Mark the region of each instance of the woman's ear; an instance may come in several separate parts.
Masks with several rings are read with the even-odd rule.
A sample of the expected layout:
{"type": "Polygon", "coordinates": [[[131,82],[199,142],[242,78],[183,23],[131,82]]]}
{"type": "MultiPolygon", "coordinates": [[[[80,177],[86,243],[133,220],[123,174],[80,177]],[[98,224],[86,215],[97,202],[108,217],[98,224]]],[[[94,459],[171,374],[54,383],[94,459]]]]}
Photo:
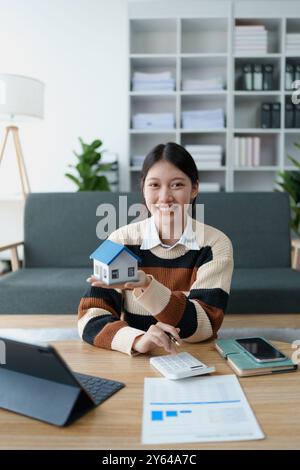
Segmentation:
{"type": "Polygon", "coordinates": [[[198,194],[199,190],[199,182],[195,183],[193,183],[192,185],[192,189],[191,196],[193,200],[198,194]]]}

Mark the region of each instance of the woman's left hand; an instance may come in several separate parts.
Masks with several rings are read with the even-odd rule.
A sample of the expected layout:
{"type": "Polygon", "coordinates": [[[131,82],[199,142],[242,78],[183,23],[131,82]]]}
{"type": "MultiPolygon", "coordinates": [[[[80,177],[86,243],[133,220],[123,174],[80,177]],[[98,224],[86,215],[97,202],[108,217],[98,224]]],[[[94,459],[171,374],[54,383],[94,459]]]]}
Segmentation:
{"type": "Polygon", "coordinates": [[[88,282],[94,287],[99,287],[111,289],[132,290],[136,288],[144,288],[144,289],[148,287],[151,281],[151,277],[147,275],[144,271],[140,270],[138,270],[138,280],[136,281],[132,281],[123,283],[115,284],[111,284],[109,285],[101,281],[94,276],[87,278],[87,282],[88,282]]]}

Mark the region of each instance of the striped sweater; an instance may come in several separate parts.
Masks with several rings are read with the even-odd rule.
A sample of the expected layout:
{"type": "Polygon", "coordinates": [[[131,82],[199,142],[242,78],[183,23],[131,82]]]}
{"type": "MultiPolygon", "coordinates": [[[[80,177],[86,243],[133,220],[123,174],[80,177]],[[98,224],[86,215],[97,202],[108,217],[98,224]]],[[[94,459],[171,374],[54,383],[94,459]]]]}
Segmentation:
{"type": "Polygon", "coordinates": [[[115,350],[131,355],[134,340],[159,321],[180,328],[180,337],[186,342],[198,342],[217,336],[217,332],[222,323],[229,295],[233,266],[233,258],[232,245],[228,237],[220,231],[197,221],[193,221],[196,238],[200,250],[193,250],[179,244],[170,250],[158,245],[151,249],[140,250],[149,219],[119,228],[109,236],[110,240],[124,245],[141,258],[140,269],[153,277],[147,289],[122,290],[111,288],[89,287],[80,301],[78,312],[78,329],[80,337],[85,341],[97,347],[115,350]]]}

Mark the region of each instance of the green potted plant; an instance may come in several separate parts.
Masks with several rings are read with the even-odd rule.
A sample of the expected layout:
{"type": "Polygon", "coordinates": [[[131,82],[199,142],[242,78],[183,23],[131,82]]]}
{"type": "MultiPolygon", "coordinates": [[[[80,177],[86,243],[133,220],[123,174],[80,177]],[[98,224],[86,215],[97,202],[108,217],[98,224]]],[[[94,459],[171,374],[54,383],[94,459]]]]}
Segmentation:
{"type": "Polygon", "coordinates": [[[102,145],[102,140],[94,140],[90,145],[83,142],[82,138],[79,137],[80,144],[82,149],[81,153],[73,152],[78,159],[78,163],[75,165],[68,165],[76,170],[78,174],[76,176],[70,173],[65,173],[66,176],[78,186],[78,191],[111,191],[110,186],[106,176],[101,173],[111,170],[113,164],[109,163],[105,164],[101,163],[102,153],[98,150],[102,145]]]}
{"type": "MultiPolygon", "coordinates": [[[[277,183],[281,188],[289,194],[291,211],[291,227],[296,235],[300,238],[300,163],[289,155],[288,156],[289,159],[295,167],[295,170],[291,170],[281,171],[277,174],[283,179],[277,183]]],[[[300,143],[294,143],[295,147],[300,148],[300,143]]]]}

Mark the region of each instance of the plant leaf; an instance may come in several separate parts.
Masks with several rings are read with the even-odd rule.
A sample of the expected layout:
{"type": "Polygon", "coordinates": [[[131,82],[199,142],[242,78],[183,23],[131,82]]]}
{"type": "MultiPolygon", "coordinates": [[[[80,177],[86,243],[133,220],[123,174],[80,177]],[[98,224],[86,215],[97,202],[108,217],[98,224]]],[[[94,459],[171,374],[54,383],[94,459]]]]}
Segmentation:
{"type": "Polygon", "coordinates": [[[73,175],[69,173],[65,173],[65,176],[72,180],[76,185],[80,187],[80,181],[73,175]]]}

